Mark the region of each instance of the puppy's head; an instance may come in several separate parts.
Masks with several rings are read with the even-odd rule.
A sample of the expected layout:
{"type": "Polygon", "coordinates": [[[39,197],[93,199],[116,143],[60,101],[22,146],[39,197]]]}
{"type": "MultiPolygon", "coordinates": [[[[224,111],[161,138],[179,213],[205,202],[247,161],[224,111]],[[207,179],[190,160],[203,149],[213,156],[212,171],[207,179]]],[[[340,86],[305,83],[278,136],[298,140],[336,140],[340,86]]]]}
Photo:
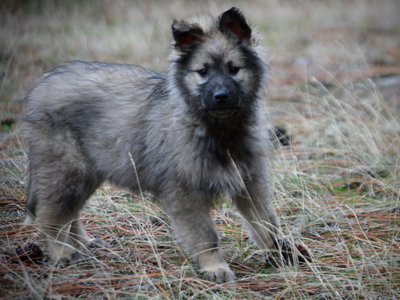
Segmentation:
{"type": "Polygon", "coordinates": [[[256,50],[256,42],[252,34],[252,30],[241,12],[236,8],[230,8],[215,19],[205,18],[190,22],[184,21],[173,21],[172,31],[175,44],[172,62],[173,79],[181,94],[189,105],[206,118],[221,119],[228,119],[248,112],[251,108],[264,79],[265,67],[256,50]]]}

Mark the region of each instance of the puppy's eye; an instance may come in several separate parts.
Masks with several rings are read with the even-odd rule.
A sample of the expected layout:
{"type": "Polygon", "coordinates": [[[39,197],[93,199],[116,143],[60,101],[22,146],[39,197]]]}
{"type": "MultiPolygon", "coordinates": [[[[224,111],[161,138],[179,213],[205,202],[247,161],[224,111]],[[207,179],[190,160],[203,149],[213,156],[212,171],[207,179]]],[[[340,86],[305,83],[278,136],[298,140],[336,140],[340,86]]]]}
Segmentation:
{"type": "Polygon", "coordinates": [[[241,69],[240,67],[230,66],[229,67],[229,71],[230,75],[236,75],[239,71],[241,69]]]}
{"type": "Polygon", "coordinates": [[[202,77],[206,77],[208,74],[208,69],[206,68],[202,68],[202,69],[195,71],[202,77]]]}

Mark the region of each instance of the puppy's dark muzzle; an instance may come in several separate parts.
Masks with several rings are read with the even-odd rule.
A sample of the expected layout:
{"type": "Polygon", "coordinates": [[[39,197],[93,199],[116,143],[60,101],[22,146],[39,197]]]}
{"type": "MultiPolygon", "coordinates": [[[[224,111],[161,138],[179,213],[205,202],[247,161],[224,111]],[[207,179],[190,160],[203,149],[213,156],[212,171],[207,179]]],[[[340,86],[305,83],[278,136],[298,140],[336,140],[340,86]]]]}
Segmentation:
{"type": "Polygon", "coordinates": [[[228,92],[224,90],[219,90],[214,92],[213,97],[212,105],[209,107],[208,111],[211,116],[219,118],[223,118],[228,117],[234,114],[238,111],[237,100],[235,97],[230,96],[228,92]]]}
{"type": "Polygon", "coordinates": [[[204,95],[203,102],[205,108],[208,114],[213,117],[220,118],[225,118],[231,116],[236,113],[239,109],[239,88],[237,83],[233,79],[228,76],[224,74],[217,74],[210,77],[206,84],[204,85],[202,93],[204,95]]]}

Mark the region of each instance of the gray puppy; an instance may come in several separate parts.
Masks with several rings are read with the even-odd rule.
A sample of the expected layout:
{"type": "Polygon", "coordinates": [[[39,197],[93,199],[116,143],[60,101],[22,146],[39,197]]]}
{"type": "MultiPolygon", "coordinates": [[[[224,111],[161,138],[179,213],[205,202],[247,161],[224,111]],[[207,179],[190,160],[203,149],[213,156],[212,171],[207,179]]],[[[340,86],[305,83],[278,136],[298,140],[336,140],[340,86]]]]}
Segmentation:
{"type": "Polygon", "coordinates": [[[29,177],[28,220],[36,219],[47,236],[49,254],[52,260],[70,259],[79,244],[87,245],[91,242],[79,219],[79,213],[87,200],[103,182],[107,181],[135,192],[140,188],[153,192],[170,218],[178,240],[194,258],[200,269],[212,279],[221,282],[233,280],[234,276],[218,247],[218,236],[210,214],[213,200],[221,195],[231,198],[253,239],[261,249],[270,251],[278,248],[277,237],[279,229],[278,219],[271,202],[266,153],[268,141],[263,101],[263,90],[267,69],[260,57],[256,41],[242,13],[237,8],[231,8],[215,19],[201,19],[192,22],[174,21],[172,28],[174,43],[170,67],[165,76],[137,66],[88,62],[72,62],[45,74],[27,98],[27,110],[25,119],[26,137],[29,144],[29,177]]]}

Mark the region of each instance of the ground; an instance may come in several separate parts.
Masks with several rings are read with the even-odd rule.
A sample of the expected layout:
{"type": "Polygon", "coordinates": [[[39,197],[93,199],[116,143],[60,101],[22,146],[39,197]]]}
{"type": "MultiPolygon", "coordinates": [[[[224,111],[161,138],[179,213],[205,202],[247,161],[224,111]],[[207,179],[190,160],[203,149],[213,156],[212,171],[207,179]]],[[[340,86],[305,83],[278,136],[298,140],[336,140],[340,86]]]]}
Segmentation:
{"type": "Polygon", "coordinates": [[[286,299],[395,299],[400,297],[400,155],[400,3],[396,1],[260,1],[131,1],[19,1],[5,0],[0,5],[0,295],[4,299],[78,298],[146,298],[257,299],[261,298],[286,299]],[[226,258],[238,278],[237,282],[219,285],[198,277],[188,257],[174,241],[168,218],[147,195],[143,197],[105,185],[91,199],[82,216],[90,234],[111,243],[110,248],[90,250],[91,256],[67,267],[56,266],[48,260],[42,237],[34,225],[24,226],[27,173],[27,149],[20,129],[23,109],[21,101],[41,74],[65,61],[77,59],[139,64],[159,71],[166,70],[171,41],[170,26],[174,18],[207,13],[216,15],[232,6],[240,7],[256,27],[271,71],[267,103],[271,124],[285,128],[291,137],[289,146],[277,146],[271,155],[271,182],[274,193],[274,202],[281,217],[284,235],[310,251],[313,260],[299,266],[275,269],[266,262],[264,257],[248,240],[228,202],[219,202],[214,212],[226,258]]]}

